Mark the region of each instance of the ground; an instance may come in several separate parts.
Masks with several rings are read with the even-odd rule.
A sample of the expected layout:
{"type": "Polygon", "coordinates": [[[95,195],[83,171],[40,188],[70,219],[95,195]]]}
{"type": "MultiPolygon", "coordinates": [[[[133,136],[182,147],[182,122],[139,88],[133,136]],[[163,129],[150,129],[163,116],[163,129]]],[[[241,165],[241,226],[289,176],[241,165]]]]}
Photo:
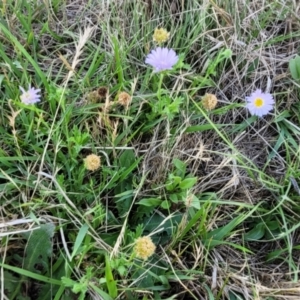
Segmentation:
{"type": "Polygon", "coordinates": [[[299,263],[299,142],[300,132],[299,97],[300,63],[298,59],[300,30],[300,5],[297,1],[207,0],[146,0],[16,1],[8,0],[0,3],[1,70],[0,75],[0,170],[1,299],[67,299],[192,299],[267,300],[300,298],[299,263]],[[155,73],[152,66],[145,63],[147,55],[159,46],[175,50],[179,60],[170,70],[155,73]],[[269,112],[261,117],[254,115],[246,106],[246,100],[258,89],[276,101],[269,112]],[[40,89],[37,103],[27,105],[19,87],[40,89]],[[168,40],[159,45],[153,37],[156,28],[164,28],[169,34],[168,40]],[[216,107],[207,107],[204,99],[207,94],[217,99],[216,107]]]}

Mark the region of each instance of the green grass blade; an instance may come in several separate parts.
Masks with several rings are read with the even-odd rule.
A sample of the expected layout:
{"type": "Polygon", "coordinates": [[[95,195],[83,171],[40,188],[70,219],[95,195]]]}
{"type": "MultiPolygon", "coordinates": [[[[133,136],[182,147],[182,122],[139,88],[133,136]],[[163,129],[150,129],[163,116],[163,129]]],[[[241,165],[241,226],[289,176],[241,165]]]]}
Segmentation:
{"type": "Polygon", "coordinates": [[[14,35],[12,35],[8,29],[0,22],[0,28],[1,30],[6,36],[19,50],[26,58],[32,65],[39,76],[45,87],[48,92],[49,90],[49,85],[47,79],[45,75],[42,71],[38,65],[38,64],[30,55],[17,39],[14,35]]]}

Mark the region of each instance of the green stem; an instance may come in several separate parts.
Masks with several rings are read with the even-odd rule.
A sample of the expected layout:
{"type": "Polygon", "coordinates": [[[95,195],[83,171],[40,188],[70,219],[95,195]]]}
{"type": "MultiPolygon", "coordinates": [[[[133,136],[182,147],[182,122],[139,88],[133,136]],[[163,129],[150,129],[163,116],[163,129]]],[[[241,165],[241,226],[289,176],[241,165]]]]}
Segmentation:
{"type": "Polygon", "coordinates": [[[159,112],[161,113],[162,108],[161,105],[161,101],[162,103],[161,99],[162,85],[162,84],[164,76],[164,74],[162,71],[160,74],[158,87],[157,92],[157,96],[159,103],[159,112]]]}

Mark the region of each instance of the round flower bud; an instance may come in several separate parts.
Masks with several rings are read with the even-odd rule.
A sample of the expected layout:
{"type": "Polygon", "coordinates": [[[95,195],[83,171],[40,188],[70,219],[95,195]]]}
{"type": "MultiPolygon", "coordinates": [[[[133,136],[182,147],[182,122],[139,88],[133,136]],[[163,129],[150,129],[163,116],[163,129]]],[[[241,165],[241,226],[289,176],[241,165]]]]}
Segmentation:
{"type": "Polygon", "coordinates": [[[152,241],[150,237],[146,236],[142,237],[140,237],[136,240],[134,250],[136,257],[146,260],[151,256],[154,254],[156,247],[154,243],[152,241]]]}
{"type": "Polygon", "coordinates": [[[118,97],[118,103],[123,106],[127,106],[129,105],[131,100],[131,96],[127,93],[125,92],[121,92],[118,97]]]}
{"type": "Polygon", "coordinates": [[[169,39],[170,33],[169,33],[163,28],[156,28],[153,35],[153,41],[159,44],[165,42],[169,39]]]}
{"type": "Polygon", "coordinates": [[[218,102],[218,101],[215,95],[211,94],[205,94],[205,95],[202,99],[202,103],[203,107],[207,110],[211,110],[215,108],[218,102]]]}
{"type": "Polygon", "coordinates": [[[94,154],[89,154],[84,160],[84,164],[86,169],[92,171],[94,171],[100,168],[101,164],[101,160],[100,157],[94,154]]]}

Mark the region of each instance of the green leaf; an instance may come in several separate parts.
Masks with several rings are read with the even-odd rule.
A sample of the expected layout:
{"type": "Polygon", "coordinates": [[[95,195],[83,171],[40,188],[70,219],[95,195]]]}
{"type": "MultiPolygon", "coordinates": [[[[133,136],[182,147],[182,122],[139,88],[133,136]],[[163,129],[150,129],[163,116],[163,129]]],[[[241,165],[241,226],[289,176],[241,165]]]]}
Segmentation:
{"type": "MultiPolygon", "coordinates": [[[[37,299],[38,300],[47,300],[51,299],[56,300],[62,299],[67,300],[72,300],[71,297],[72,293],[67,288],[67,292],[69,296],[63,293],[66,289],[66,288],[62,283],[60,286],[51,284],[47,284],[42,284],[39,290],[39,295],[37,299]]],[[[61,279],[62,277],[67,275],[66,273],[70,272],[71,274],[71,270],[65,270],[65,258],[64,254],[61,254],[58,258],[54,264],[53,260],[53,265],[51,269],[51,277],[54,278],[61,279]]]]}
{"type": "Polygon", "coordinates": [[[109,293],[109,294],[112,298],[116,298],[118,294],[118,292],[116,282],[114,279],[113,274],[111,268],[111,263],[108,256],[107,255],[105,260],[106,262],[105,269],[105,273],[106,283],[109,293]]]}
{"type": "Polygon", "coordinates": [[[76,238],[73,250],[71,257],[71,261],[77,253],[82,242],[86,235],[88,231],[89,227],[87,224],[84,224],[80,229],[78,234],[76,238]]]}
{"type": "Polygon", "coordinates": [[[229,129],[229,134],[233,134],[239,132],[239,133],[244,131],[245,130],[253,123],[257,120],[257,117],[255,116],[251,116],[251,117],[247,119],[239,124],[236,124],[230,131],[229,129]]]}
{"type": "MultiPolygon", "coordinates": [[[[162,228],[163,230],[159,232],[156,236],[152,236],[152,239],[154,243],[161,241],[157,239],[157,238],[165,233],[166,233],[169,238],[171,238],[174,231],[176,227],[182,220],[183,215],[181,214],[175,214],[170,218],[166,221],[165,216],[155,213],[151,218],[149,223],[149,217],[145,217],[143,221],[144,228],[144,232],[149,232],[149,233],[162,228]]],[[[168,238],[166,238],[165,243],[168,238]]]]}
{"type": "MultiPolygon", "coordinates": [[[[204,241],[205,246],[213,247],[220,244],[225,243],[224,239],[232,234],[233,234],[233,230],[246,219],[256,210],[258,205],[257,205],[248,212],[248,213],[240,215],[233,219],[227,224],[224,226],[211,231],[207,234],[205,242],[204,241]]],[[[242,246],[235,245],[235,247],[240,247],[242,246]]],[[[246,251],[245,247],[243,251],[246,251]]]]}
{"type": "Polygon", "coordinates": [[[282,121],[284,121],[290,117],[291,117],[291,113],[288,110],[284,110],[280,112],[281,113],[276,114],[274,121],[274,122],[278,123],[282,121]]]}
{"type": "Polygon", "coordinates": [[[178,203],[178,195],[176,194],[171,194],[170,196],[169,194],[169,199],[174,203],[178,203]]]}
{"type": "Polygon", "coordinates": [[[181,183],[182,178],[179,176],[175,176],[172,174],[170,174],[167,182],[166,189],[166,190],[171,191],[175,189],[179,183],[181,183]]]}
{"type": "Polygon", "coordinates": [[[122,277],[125,276],[127,269],[122,265],[123,266],[119,266],[117,269],[119,273],[122,277]]]}
{"type": "Polygon", "coordinates": [[[281,255],[287,255],[284,253],[288,251],[288,249],[286,248],[282,249],[280,249],[270,252],[272,253],[267,254],[266,259],[267,262],[277,259],[281,259],[282,258],[281,255]]]}
{"type": "Polygon", "coordinates": [[[193,187],[196,183],[197,181],[197,177],[190,177],[192,178],[187,178],[182,181],[179,185],[180,189],[183,190],[189,189],[193,187]]]}
{"type": "Polygon", "coordinates": [[[103,291],[91,282],[89,284],[91,288],[103,298],[103,300],[113,300],[113,298],[109,295],[103,291]]]}
{"type": "Polygon", "coordinates": [[[191,195],[192,199],[190,205],[192,207],[198,210],[200,209],[200,201],[195,195],[191,195]]]}
{"type": "Polygon", "coordinates": [[[173,102],[169,104],[166,104],[162,112],[163,116],[165,114],[169,120],[172,120],[174,117],[179,111],[180,106],[184,99],[181,97],[176,97],[173,102]]]}
{"type": "Polygon", "coordinates": [[[119,84],[121,84],[122,85],[124,81],[123,66],[122,61],[123,61],[121,56],[120,54],[124,52],[119,50],[121,50],[119,42],[117,38],[113,35],[112,37],[113,43],[114,55],[116,71],[117,72],[119,84]]]}
{"type": "Polygon", "coordinates": [[[209,296],[208,300],[215,300],[215,298],[210,288],[204,283],[203,286],[206,290],[208,294],[208,298],[209,296]]]}
{"type": "Polygon", "coordinates": [[[164,209],[169,209],[171,205],[169,201],[168,200],[164,200],[161,204],[161,207],[164,209]]]}
{"type": "Polygon", "coordinates": [[[280,228],[280,225],[278,221],[270,221],[266,222],[266,224],[268,228],[268,230],[271,230],[272,231],[280,228]]]}
{"type": "Polygon", "coordinates": [[[186,164],[180,160],[175,158],[173,161],[173,163],[177,170],[179,170],[181,174],[179,175],[184,176],[186,172],[186,164]]]}
{"type": "Polygon", "coordinates": [[[61,281],[51,278],[46,277],[36,273],[25,270],[21,268],[15,267],[9,266],[11,265],[4,264],[0,262],[0,267],[2,267],[5,269],[10,270],[16,273],[33,279],[47,283],[49,283],[57,285],[61,285],[61,281]]]}
{"type": "Polygon", "coordinates": [[[32,58],[23,45],[19,42],[18,38],[13,35],[9,29],[5,27],[5,25],[0,22],[0,29],[2,32],[8,39],[18,50],[20,52],[26,57],[27,61],[31,63],[36,72],[39,76],[44,85],[47,90],[49,89],[49,86],[48,81],[45,74],[44,73],[40,68],[37,62],[32,58]]]}
{"type": "Polygon", "coordinates": [[[39,273],[41,268],[45,271],[48,271],[49,267],[49,263],[48,259],[52,253],[52,243],[51,239],[53,236],[55,227],[53,223],[48,223],[46,224],[40,225],[40,228],[36,229],[29,233],[24,233],[25,238],[27,238],[27,244],[25,252],[25,258],[23,264],[24,269],[32,272],[39,273]]]}
{"type": "Polygon", "coordinates": [[[155,207],[159,205],[162,201],[161,199],[157,198],[143,198],[145,199],[142,199],[138,202],[136,203],[138,204],[150,207],[155,207]]]}
{"type": "Polygon", "coordinates": [[[135,163],[136,159],[135,154],[133,150],[126,150],[120,155],[119,160],[120,167],[128,168],[133,164],[135,163]]]}
{"type": "Polygon", "coordinates": [[[262,224],[257,224],[254,228],[245,234],[245,240],[248,241],[250,240],[255,241],[259,240],[264,236],[265,232],[265,225],[261,223],[262,224]]]}
{"type": "Polygon", "coordinates": [[[233,291],[229,291],[229,300],[244,300],[244,297],[240,296],[242,295],[237,294],[233,291]]]}
{"type": "Polygon", "coordinates": [[[77,283],[71,279],[64,276],[64,277],[61,278],[61,280],[62,284],[66,287],[72,287],[77,283]]]}
{"type": "Polygon", "coordinates": [[[295,58],[290,60],[289,63],[289,68],[293,79],[296,80],[300,80],[300,55],[299,57],[297,54],[295,58]]]}
{"type": "Polygon", "coordinates": [[[120,182],[122,182],[122,180],[125,180],[132,176],[133,171],[135,170],[142,158],[142,157],[139,158],[135,160],[136,159],[130,159],[133,158],[129,154],[124,152],[124,154],[122,154],[120,158],[121,166],[125,168],[124,169],[120,177],[120,182]],[[128,161],[127,159],[128,156],[128,161]]]}
{"type": "Polygon", "coordinates": [[[84,282],[78,282],[80,283],[76,283],[73,285],[72,292],[74,292],[76,294],[80,293],[85,295],[85,294],[87,291],[87,284],[84,282]]]}
{"type": "Polygon", "coordinates": [[[4,272],[4,288],[6,292],[6,294],[9,298],[9,299],[11,298],[11,294],[14,292],[17,287],[20,280],[18,277],[14,276],[11,272],[5,271],[4,272]]]}
{"type": "Polygon", "coordinates": [[[184,132],[187,133],[200,132],[205,131],[212,130],[216,128],[222,128],[228,126],[227,124],[205,124],[201,125],[196,125],[187,127],[184,132]]]}

